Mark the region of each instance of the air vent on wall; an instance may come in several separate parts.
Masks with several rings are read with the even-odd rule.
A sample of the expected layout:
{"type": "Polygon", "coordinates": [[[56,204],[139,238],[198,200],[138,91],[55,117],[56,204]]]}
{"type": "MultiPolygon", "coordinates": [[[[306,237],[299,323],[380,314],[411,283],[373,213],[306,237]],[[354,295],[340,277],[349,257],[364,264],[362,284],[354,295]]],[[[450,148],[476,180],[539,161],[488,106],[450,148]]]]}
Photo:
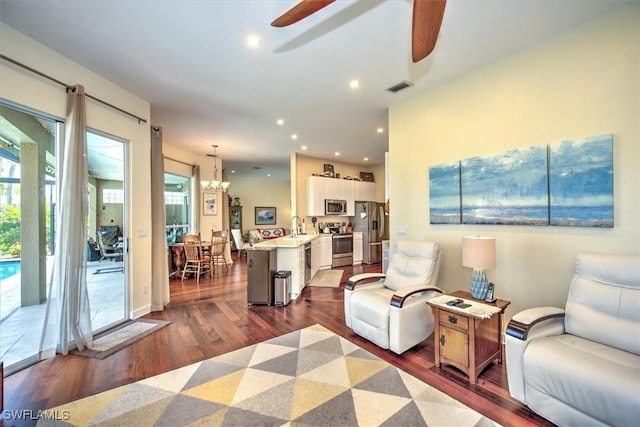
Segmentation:
{"type": "Polygon", "coordinates": [[[387,89],[386,90],[393,93],[396,93],[413,85],[414,84],[408,81],[403,81],[401,82],[396,84],[392,86],[387,89]]]}

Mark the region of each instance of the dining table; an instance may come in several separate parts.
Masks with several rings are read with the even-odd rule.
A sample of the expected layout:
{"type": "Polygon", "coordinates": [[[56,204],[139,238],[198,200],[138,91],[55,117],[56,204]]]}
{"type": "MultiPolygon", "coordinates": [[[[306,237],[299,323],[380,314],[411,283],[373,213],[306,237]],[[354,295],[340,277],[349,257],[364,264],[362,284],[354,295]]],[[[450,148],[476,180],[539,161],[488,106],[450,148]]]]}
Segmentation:
{"type": "MultiPolygon", "coordinates": [[[[171,256],[170,262],[171,260],[176,269],[170,272],[169,277],[179,278],[182,272],[182,268],[186,261],[184,250],[184,243],[180,242],[169,243],[169,248],[171,256]]],[[[201,245],[201,247],[207,251],[210,251],[212,245],[212,241],[199,241],[201,242],[196,242],[201,245]]],[[[169,267],[171,270],[171,265],[169,267]]]]}

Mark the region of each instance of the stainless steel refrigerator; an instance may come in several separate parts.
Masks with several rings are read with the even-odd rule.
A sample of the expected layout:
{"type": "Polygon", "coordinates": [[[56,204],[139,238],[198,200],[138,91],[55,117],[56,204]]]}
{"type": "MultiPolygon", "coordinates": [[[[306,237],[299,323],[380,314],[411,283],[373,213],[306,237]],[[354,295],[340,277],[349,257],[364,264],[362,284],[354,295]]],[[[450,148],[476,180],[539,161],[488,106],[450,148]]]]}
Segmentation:
{"type": "Polygon", "coordinates": [[[275,302],[273,293],[274,289],[273,280],[277,270],[276,248],[263,248],[247,250],[247,298],[249,304],[258,304],[271,305],[275,302]]]}
{"type": "Polygon", "coordinates": [[[368,264],[380,263],[382,260],[382,241],[388,239],[388,216],[385,216],[384,209],[384,203],[361,201],[355,201],[355,216],[353,222],[353,232],[363,232],[363,263],[368,264]]]}

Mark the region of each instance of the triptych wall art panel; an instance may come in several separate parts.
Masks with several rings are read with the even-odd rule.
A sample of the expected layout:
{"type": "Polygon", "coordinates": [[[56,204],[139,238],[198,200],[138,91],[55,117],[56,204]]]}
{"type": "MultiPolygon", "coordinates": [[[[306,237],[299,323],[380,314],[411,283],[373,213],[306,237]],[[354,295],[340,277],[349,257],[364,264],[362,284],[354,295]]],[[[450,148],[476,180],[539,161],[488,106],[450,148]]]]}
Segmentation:
{"type": "Polygon", "coordinates": [[[430,224],[492,224],[515,225],[545,225],[612,228],[613,224],[613,135],[608,135],[565,141],[547,146],[538,146],[486,156],[475,157],[456,162],[432,166],[429,170],[430,202],[430,224]]]}
{"type": "Polygon", "coordinates": [[[432,166],[429,171],[430,195],[430,220],[432,224],[461,224],[460,162],[454,162],[452,163],[432,166]]]}
{"type": "Polygon", "coordinates": [[[613,213],[613,142],[612,135],[604,135],[580,140],[560,142],[549,146],[550,210],[550,225],[612,228],[614,220],[613,213]]]}

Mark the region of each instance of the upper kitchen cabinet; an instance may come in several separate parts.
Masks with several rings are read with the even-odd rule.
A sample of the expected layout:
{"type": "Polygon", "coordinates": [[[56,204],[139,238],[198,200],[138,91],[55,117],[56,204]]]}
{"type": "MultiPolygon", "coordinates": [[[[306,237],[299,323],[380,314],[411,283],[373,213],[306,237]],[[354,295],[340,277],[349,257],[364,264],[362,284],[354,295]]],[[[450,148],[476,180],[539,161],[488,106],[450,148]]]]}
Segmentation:
{"type": "Polygon", "coordinates": [[[324,212],[325,184],[326,178],[312,176],[312,177],[307,178],[307,216],[324,216],[324,212]]]}
{"type": "Polygon", "coordinates": [[[375,183],[340,179],[317,176],[312,176],[307,178],[307,216],[325,216],[324,205],[326,199],[344,200],[347,201],[347,212],[346,216],[355,216],[355,201],[375,201],[375,183]]]}

